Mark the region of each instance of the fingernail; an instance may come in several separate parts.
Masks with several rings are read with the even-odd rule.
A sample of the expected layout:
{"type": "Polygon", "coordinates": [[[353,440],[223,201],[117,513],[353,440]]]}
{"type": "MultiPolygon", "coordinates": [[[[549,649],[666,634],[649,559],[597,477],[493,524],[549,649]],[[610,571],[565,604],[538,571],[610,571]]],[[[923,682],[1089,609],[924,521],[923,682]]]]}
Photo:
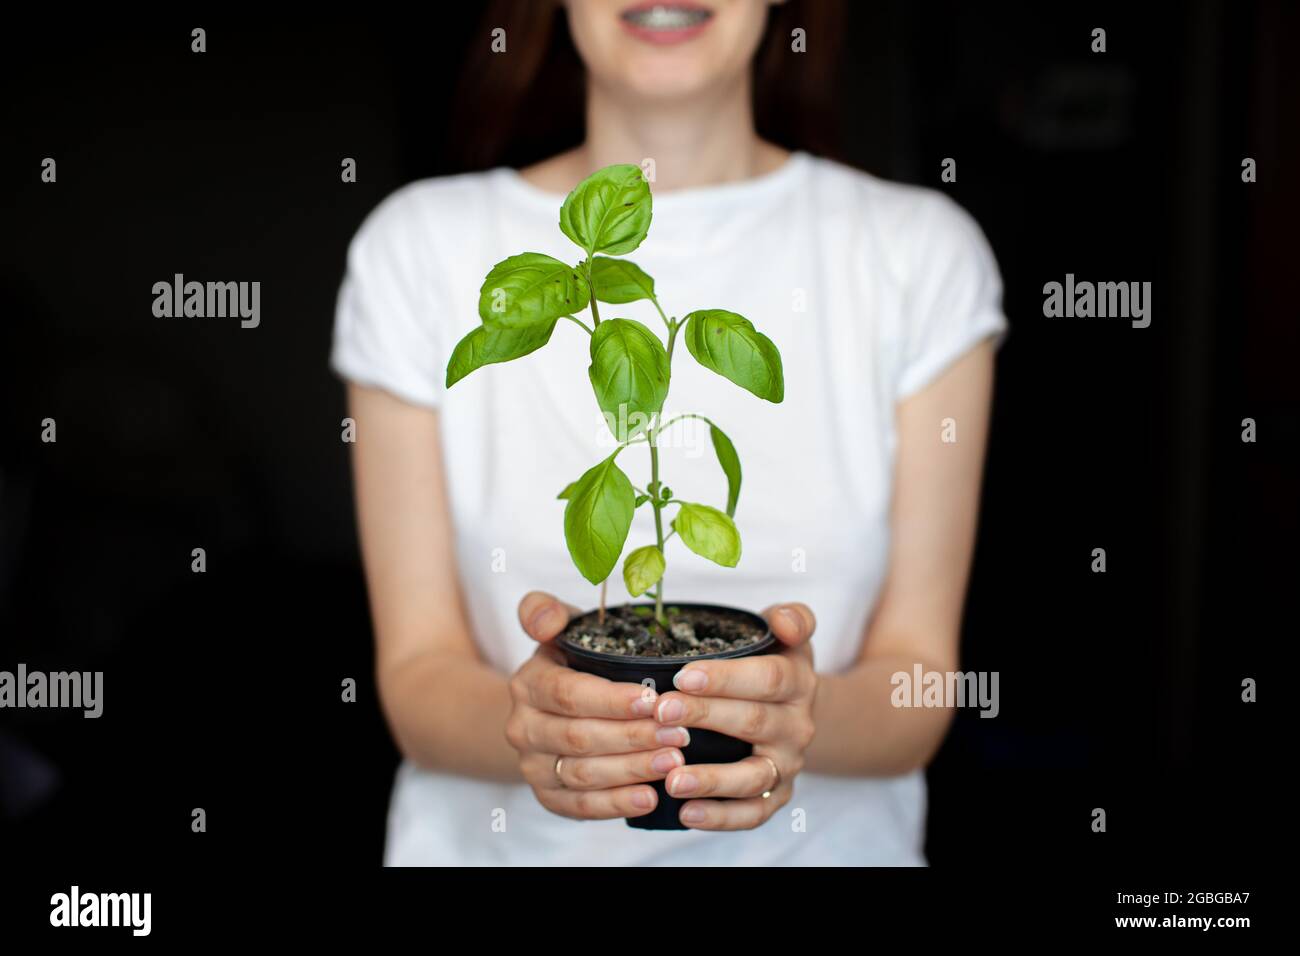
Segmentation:
{"type": "Polygon", "coordinates": [[[650,809],[653,805],[653,791],[642,789],[633,790],[631,797],[631,801],[634,807],[638,809],[650,809]]]}
{"type": "Polygon", "coordinates": [[[668,746],[684,747],[689,745],[690,741],[689,731],[683,727],[661,727],[655,731],[655,736],[658,743],[668,746]]]}
{"type": "Polygon", "coordinates": [[[547,628],[545,626],[552,617],[555,609],[553,605],[545,605],[531,617],[529,628],[530,634],[535,635],[546,632],[547,628]]]}
{"type": "Polygon", "coordinates": [[[697,667],[685,669],[676,673],[673,679],[674,686],[683,691],[699,691],[704,689],[707,684],[707,675],[703,669],[697,667]]]}
{"type": "Polygon", "coordinates": [[[801,634],[802,630],[802,620],[793,610],[788,607],[781,607],[779,612],[787,623],[787,627],[795,634],[801,634]]]}
{"type": "Polygon", "coordinates": [[[648,717],[653,715],[658,697],[653,691],[648,689],[641,692],[631,705],[632,712],[635,716],[642,717],[648,717]]]}
{"type": "Polygon", "coordinates": [[[668,699],[660,703],[658,710],[658,720],[662,723],[669,722],[680,719],[683,715],[684,711],[683,705],[681,701],[676,699],[668,699]]]}
{"type": "Polygon", "coordinates": [[[705,819],[705,811],[701,808],[697,806],[687,805],[682,810],[680,814],[680,818],[683,823],[702,823],[705,819]]]}
{"type": "Polygon", "coordinates": [[[670,784],[668,788],[671,795],[676,796],[686,795],[695,792],[698,787],[698,780],[692,775],[688,773],[683,773],[676,776],[670,784]]]}
{"type": "Polygon", "coordinates": [[[663,752],[657,755],[652,761],[651,768],[654,772],[666,774],[677,767],[683,765],[684,759],[677,750],[663,752]]]}

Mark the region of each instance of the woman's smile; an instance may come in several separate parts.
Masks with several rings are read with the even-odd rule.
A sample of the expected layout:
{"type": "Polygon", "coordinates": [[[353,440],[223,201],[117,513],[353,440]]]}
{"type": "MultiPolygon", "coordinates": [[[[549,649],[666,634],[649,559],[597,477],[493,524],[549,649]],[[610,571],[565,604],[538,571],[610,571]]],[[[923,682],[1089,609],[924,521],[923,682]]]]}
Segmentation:
{"type": "Polygon", "coordinates": [[[620,20],[625,30],[634,37],[655,44],[674,44],[693,38],[706,29],[713,17],[713,11],[706,6],[689,2],[660,3],[656,2],[642,2],[626,9],[621,13],[620,20]]]}

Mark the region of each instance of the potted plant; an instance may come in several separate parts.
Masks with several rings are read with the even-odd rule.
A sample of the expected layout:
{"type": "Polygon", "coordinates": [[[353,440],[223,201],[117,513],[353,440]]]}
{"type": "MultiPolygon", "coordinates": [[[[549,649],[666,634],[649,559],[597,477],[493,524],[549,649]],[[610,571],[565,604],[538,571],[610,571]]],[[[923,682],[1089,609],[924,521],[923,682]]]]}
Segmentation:
{"type": "MultiPolygon", "coordinates": [[[[557,642],[570,667],[610,679],[670,688],[673,675],[689,660],[745,657],[775,650],[775,640],[761,617],[750,612],[714,605],[664,603],[665,546],[674,535],[690,550],[725,567],[739,564],[742,540],[733,519],[741,485],[740,460],[729,436],[703,415],[661,416],[670,385],[672,357],[679,338],[696,362],[765,400],[780,403],[784,392],[782,363],[777,347],[744,317],[722,309],[697,310],[680,319],[668,316],[658,302],[653,278],[623,256],[641,246],[652,221],[652,200],[648,184],[637,165],[615,165],[601,169],[580,183],[561,204],[559,229],[585,253],[574,266],[542,253],[526,252],[496,263],[482,284],[478,306],[481,323],[456,345],[446,370],[448,388],[481,366],[514,360],[544,347],[560,319],[577,323],[590,337],[589,379],[618,447],[558,494],[565,501],[564,536],[574,564],[587,580],[602,587],[599,608],[572,620],[557,642]],[[676,499],[659,472],[659,442],[667,429],[687,418],[705,422],[728,486],[724,508],[676,499]],[[656,540],[631,550],[622,563],[623,580],[633,598],[653,592],[653,601],[606,609],[605,585],[623,553],[635,510],[647,506],[653,510],[656,540]],[[599,303],[618,305],[648,299],[667,327],[663,342],[644,324],[627,318],[601,317],[599,303]],[[639,488],[617,464],[621,452],[640,443],[649,447],[649,481],[639,488]],[[591,326],[577,316],[589,307],[591,326]]],[[[753,751],[749,744],[712,731],[694,728],[683,752],[688,763],[720,763],[741,760],[753,751]]],[[[656,811],[628,821],[634,828],[683,829],[677,817],[681,804],[659,782],[656,811]]]]}

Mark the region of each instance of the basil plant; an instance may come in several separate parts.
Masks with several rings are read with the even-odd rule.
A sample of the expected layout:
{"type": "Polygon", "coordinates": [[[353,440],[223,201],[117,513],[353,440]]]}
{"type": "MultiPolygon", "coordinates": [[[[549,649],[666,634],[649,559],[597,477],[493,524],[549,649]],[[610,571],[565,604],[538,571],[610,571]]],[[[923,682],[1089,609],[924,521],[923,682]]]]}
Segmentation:
{"type": "Polygon", "coordinates": [[[496,263],[482,284],[478,306],[481,323],[456,345],[447,367],[446,384],[449,388],[479,367],[520,358],[546,346],[559,319],[573,321],[591,337],[589,377],[595,398],[619,444],[615,451],[562,490],[566,545],[578,570],[592,584],[603,584],[622,556],[635,510],[646,505],[653,509],[656,541],[633,549],[623,562],[623,578],[633,598],[654,589],[656,620],[664,624],[662,579],[666,568],[664,545],[675,534],[688,549],[727,568],[738,565],[742,541],[733,520],[741,484],[741,465],[732,442],[718,426],[702,415],[682,415],[663,421],[662,410],[669,391],[672,358],[679,336],[696,362],[761,398],[779,404],[784,392],[782,361],[776,346],[743,316],[720,308],[695,311],[680,319],[666,315],[657,298],[654,279],[631,261],[619,257],[635,251],[646,238],[653,214],[649,185],[635,164],[607,166],[583,181],[567,196],[560,210],[559,228],[585,255],[574,266],[542,253],[525,252],[496,263]],[[676,499],[660,477],[659,438],[673,424],[687,418],[707,422],[717,459],[728,483],[724,508],[676,499]],[[620,317],[601,319],[599,303],[619,305],[650,300],[667,328],[665,341],[639,321],[620,317]],[[649,483],[636,487],[618,463],[623,450],[642,443],[649,448],[649,483]],[[665,512],[674,508],[669,532],[665,535],[665,512]],[[590,326],[577,315],[589,308],[590,326]]]}

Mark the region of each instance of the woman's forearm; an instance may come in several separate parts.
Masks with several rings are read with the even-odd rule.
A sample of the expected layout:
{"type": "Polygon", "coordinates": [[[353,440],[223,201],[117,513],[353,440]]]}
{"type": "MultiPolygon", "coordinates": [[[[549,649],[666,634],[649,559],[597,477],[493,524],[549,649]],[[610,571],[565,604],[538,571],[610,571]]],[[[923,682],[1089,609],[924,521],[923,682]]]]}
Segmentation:
{"type": "Polygon", "coordinates": [[[522,782],[517,753],[503,736],[511,705],[506,678],[478,660],[456,653],[430,652],[397,665],[379,676],[381,698],[392,733],[404,756],[423,767],[476,778],[508,782],[522,782]]]}
{"type": "MultiPolygon", "coordinates": [[[[422,767],[483,779],[521,783],[517,754],[505,739],[504,729],[511,705],[505,678],[480,661],[453,654],[430,652],[380,675],[380,691],[388,721],[402,754],[422,767]]],[[[820,675],[814,713],[817,733],[807,752],[806,771],[846,776],[888,776],[906,773],[926,765],[941,744],[953,717],[950,708],[892,706],[892,676],[899,672],[911,673],[915,660],[898,657],[868,659],[843,674],[820,675]]],[[[934,666],[922,660],[923,670],[934,670],[934,666]]]]}
{"type": "MultiPolygon", "coordinates": [[[[948,708],[922,707],[896,707],[890,702],[895,688],[890,679],[898,672],[911,673],[916,660],[899,657],[883,657],[865,660],[846,673],[820,676],[814,711],[816,734],[806,753],[806,771],[837,775],[868,776],[897,776],[925,766],[936,752],[949,727],[953,712],[948,708]]],[[[934,666],[921,660],[923,670],[935,670],[934,666]]]]}

